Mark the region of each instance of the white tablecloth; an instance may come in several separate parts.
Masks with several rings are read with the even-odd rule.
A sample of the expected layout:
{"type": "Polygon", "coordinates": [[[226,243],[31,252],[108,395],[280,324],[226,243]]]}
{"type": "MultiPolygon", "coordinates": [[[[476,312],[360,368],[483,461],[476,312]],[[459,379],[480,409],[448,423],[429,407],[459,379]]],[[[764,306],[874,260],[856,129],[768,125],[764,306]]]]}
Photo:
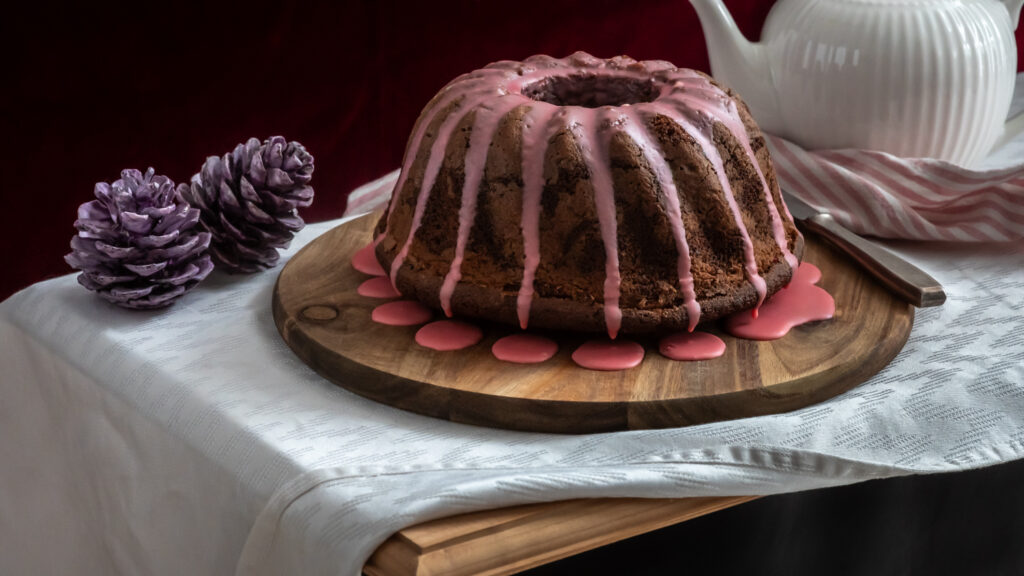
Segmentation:
{"type": "MultiPolygon", "coordinates": [[[[450,423],[396,410],[348,393],[317,376],[284,346],[271,319],[270,298],[276,271],[241,278],[216,273],[168,311],[134,312],[117,309],[82,289],[71,275],[37,284],[0,303],[0,574],[356,574],[378,544],[402,527],[433,518],[514,504],[584,497],[676,497],[790,492],[908,474],[965,470],[1024,457],[1024,245],[889,244],[944,283],[950,298],[942,308],[920,310],[905,350],[875,378],[838,398],[792,413],[685,428],[582,436],[563,436],[502,431],[450,423]]],[[[288,255],[340,222],[311,225],[299,235],[288,255]]]]}
{"type": "MultiPolygon", "coordinates": [[[[898,250],[945,283],[950,299],[942,308],[920,310],[910,340],[895,361],[871,381],[835,399],[796,412],[686,428],[580,436],[519,433],[454,424],[389,408],[349,393],[325,381],[297,360],[278,336],[269,311],[274,271],[245,278],[216,274],[172,308],[158,312],[124,312],[94,297],[68,276],[37,284],[0,305],[0,574],[355,574],[379,543],[404,526],[440,516],[519,503],[594,496],[672,497],[789,492],[907,474],[963,470],[1024,457],[1024,247],[1007,245],[903,245],[898,250]]],[[[338,223],[330,222],[307,227],[292,251],[338,223]]]]}

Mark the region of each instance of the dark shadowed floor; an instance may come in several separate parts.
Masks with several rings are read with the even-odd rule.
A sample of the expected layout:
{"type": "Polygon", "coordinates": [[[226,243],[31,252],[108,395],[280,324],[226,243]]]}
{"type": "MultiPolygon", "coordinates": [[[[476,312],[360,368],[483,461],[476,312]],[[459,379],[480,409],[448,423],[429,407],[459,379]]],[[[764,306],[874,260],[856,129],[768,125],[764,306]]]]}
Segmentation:
{"type": "Polygon", "coordinates": [[[774,575],[965,575],[1007,576],[1024,574],[1024,460],[968,472],[911,477],[869,482],[844,487],[768,497],[595,550],[523,573],[532,576],[592,574],[653,575],[671,574],[731,576],[774,575]]]}

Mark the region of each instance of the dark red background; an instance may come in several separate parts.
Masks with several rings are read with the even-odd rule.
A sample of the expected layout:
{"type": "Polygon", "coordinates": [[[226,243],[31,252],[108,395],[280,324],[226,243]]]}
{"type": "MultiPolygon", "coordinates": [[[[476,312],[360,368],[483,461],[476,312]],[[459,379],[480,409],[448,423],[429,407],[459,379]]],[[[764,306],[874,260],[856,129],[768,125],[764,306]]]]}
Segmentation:
{"type": "MultiPolygon", "coordinates": [[[[303,142],[316,157],[315,204],[302,214],[310,221],[339,217],[349,190],[394,168],[399,164],[407,135],[422,105],[450,78],[498,59],[520,59],[539,52],[560,56],[582,49],[603,57],[624,53],[639,59],[664,58],[682,66],[708,70],[704,40],[693,9],[685,0],[630,2],[567,0],[525,1],[512,4],[480,1],[403,2],[367,1],[330,4],[252,2],[238,5],[112,8],[88,3],[67,9],[36,5],[5,16],[1,35],[7,69],[3,72],[2,241],[4,256],[0,276],[0,299],[35,281],[72,271],[63,262],[78,204],[91,199],[94,182],[115,180],[122,168],[152,166],[176,181],[186,181],[210,154],[222,154],[250,136],[281,135],[303,142]]],[[[726,0],[735,18],[749,37],[756,38],[772,0],[726,0]]]]}

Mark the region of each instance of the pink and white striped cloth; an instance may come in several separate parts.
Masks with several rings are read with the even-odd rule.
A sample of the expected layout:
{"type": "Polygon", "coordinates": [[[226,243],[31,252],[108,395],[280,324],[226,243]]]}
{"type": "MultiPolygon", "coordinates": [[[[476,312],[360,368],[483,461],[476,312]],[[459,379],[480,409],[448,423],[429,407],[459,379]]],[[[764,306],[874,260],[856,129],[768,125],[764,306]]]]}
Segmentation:
{"type": "Polygon", "coordinates": [[[829,211],[838,221],[857,233],[881,237],[921,240],[986,241],[1004,242],[1024,239],[1024,156],[1014,165],[993,169],[969,170],[940,160],[919,158],[909,159],[871,150],[830,150],[806,151],[781,137],[769,136],[769,143],[777,173],[782,187],[812,205],[829,211]]]}
{"type": "MultiPolygon", "coordinates": [[[[781,186],[815,207],[827,210],[844,225],[858,234],[904,239],[983,242],[1024,241],[1024,137],[1019,137],[995,150],[977,169],[968,169],[935,159],[897,157],[883,152],[864,150],[826,150],[808,151],[780,137],[768,135],[768,141],[781,186]]],[[[384,205],[399,174],[395,171],[356,190],[350,195],[346,215],[367,212],[384,205]]],[[[1024,73],[1018,76],[1012,116],[1024,110],[1024,73]]]]}
{"type": "MultiPolygon", "coordinates": [[[[1007,242],[1024,240],[1024,135],[1019,135],[991,152],[977,167],[969,169],[934,159],[897,157],[883,152],[864,150],[827,150],[807,151],[780,137],[768,136],[769,145],[780,182],[784,188],[813,206],[827,210],[846,227],[860,234],[888,238],[988,242],[1007,242]]],[[[1010,114],[1012,118],[1024,111],[1024,74],[1018,74],[1010,114]]]]}

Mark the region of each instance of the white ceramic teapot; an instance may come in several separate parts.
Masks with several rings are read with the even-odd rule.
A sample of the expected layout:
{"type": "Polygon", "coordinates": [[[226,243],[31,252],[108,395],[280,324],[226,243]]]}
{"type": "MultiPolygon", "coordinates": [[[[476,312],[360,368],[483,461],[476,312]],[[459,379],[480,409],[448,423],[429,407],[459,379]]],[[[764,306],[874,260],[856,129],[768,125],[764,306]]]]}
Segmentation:
{"type": "Polygon", "coordinates": [[[771,8],[759,43],[752,43],[742,36],[721,0],[689,0],[697,10],[707,41],[713,75],[735,89],[750,107],[756,120],[764,130],[786,137],[808,148],[866,148],[886,151],[903,157],[933,157],[968,166],[976,163],[997,145],[1024,130],[1024,114],[1007,123],[1017,68],[1014,33],[1024,0],[780,0],[771,8]]]}

